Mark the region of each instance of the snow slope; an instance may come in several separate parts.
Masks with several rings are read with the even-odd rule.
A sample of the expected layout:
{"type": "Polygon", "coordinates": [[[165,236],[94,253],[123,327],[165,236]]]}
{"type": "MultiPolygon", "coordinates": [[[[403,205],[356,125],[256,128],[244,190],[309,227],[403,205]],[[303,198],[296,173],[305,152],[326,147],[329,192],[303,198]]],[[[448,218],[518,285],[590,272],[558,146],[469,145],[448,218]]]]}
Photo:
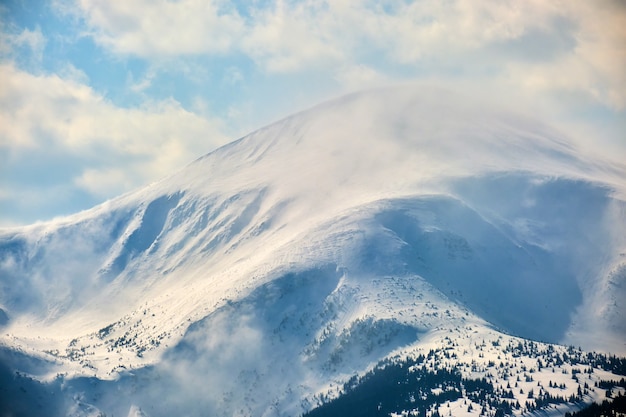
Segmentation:
{"type": "MultiPolygon", "coordinates": [[[[419,346],[433,331],[471,326],[554,343],[572,343],[588,349],[625,353],[626,247],[626,167],[580,153],[567,139],[540,122],[444,91],[409,87],[354,94],[289,117],[208,154],[168,178],[68,218],[0,232],[0,342],[11,350],[48,362],[21,370],[46,381],[56,375],[93,377],[66,381],[78,393],[82,383],[102,384],[97,409],[116,409],[118,414],[142,412],[136,402],[156,401],[172,390],[180,394],[154,416],[194,403],[202,410],[231,415],[269,415],[307,411],[311,395],[389,355],[419,346]],[[134,393],[112,405],[120,386],[134,393]]],[[[76,400],[77,414],[91,412],[82,400],[76,400]]],[[[5,360],[18,369],[16,354],[5,354],[5,360]]]]}

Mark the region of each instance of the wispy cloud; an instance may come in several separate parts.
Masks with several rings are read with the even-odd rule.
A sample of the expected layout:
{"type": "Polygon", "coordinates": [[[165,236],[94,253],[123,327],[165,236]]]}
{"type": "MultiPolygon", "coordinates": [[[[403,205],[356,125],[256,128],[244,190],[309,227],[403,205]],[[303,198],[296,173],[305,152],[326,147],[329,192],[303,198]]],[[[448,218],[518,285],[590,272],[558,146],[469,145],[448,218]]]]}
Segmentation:
{"type": "Polygon", "coordinates": [[[27,28],[21,29],[13,27],[9,28],[0,20],[0,57],[6,59],[20,60],[22,64],[32,70],[37,68],[40,64],[43,58],[43,53],[46,43],[46,39],[43,35],[39,27],[32,29],[27,28]]]}

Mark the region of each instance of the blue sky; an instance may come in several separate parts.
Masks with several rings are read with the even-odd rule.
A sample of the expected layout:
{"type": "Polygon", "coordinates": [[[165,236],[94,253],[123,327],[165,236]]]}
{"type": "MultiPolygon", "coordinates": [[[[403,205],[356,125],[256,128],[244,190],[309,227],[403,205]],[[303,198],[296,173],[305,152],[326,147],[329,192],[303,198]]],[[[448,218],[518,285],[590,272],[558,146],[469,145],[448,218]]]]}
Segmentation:
{"type": "Polygon", "coordinates": [[[277,1],[137,0],[55,0],[51,1],[5,0],[0,5],[0,226],[21,225],[73,213],[160,178],[217,147],[280,118],[347,92],[398,82],[438,83],[472,94],[490,95],[526,114],[538,116],[576,140],[584,150],[626,161],[626,5],[618,0],[580,1],[394,0],[277,1]]]}

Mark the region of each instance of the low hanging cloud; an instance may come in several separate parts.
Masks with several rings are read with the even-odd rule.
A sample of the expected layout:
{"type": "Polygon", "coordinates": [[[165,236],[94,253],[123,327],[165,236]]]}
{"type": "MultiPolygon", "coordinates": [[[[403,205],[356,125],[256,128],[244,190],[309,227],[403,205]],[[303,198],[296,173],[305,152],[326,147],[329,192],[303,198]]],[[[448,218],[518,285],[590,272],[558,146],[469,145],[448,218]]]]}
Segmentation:
{"type": "MultiPolygon", "coordinates": [[[[227,138],[222,132],[220,122],[201,117],[184,109],[177,101],[169,100],[146,103],[140,107],[126,108],[117,107],[87,85],[55,75],[34,75],[21,70],[10,64],[2,64],[0,68],[0,77],[3,81],[0,90],[0,155],[6,180],[1,187],[0,199],[15,194],[31,196],[20,203],[11,198],[12,204],[23,204],[26,213],[28,207],[45,205],[51,193],[67,193],[67,199],[77,192],[101,200],[162,177],[203,154],[226,142],[227,138]]],[[[21,212],[20,207],[7,207],[13,214],[21,212]]]]}

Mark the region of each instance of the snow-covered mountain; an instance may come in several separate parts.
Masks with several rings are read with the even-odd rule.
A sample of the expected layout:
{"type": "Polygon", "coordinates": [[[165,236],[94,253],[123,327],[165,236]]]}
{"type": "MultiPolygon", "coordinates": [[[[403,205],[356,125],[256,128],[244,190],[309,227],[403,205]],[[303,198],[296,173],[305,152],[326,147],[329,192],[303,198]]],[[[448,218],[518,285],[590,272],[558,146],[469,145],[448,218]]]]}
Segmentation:
{"type": "Polygon", "coordinates": [[[581,153],[569,140],[541,122],[441,90],[406,87],[350,95],[284,119],[206,155],[168,178],[71,217],[0,232],[0,340],[7,376],[18,370],[22,383],[30,381],[23,398],[42,397],[39,405],[61,415],[194,415],[299,415],[315,407],[317,401],[351,376],[360,375],[386,357],[411,354],[449,342],[468,363],[481,357],[469,347],[479,339],[514,345],[518,337],[622,354],[626,353],[626,166],[581,153]]]}

